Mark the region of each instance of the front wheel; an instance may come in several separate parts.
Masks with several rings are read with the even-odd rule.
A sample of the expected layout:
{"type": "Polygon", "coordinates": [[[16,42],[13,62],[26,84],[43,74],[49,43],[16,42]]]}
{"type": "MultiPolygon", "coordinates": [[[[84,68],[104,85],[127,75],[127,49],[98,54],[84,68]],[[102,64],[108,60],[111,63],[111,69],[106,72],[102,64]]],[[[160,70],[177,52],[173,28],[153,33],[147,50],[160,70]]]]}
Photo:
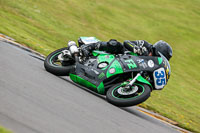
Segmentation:
{"type": "Polygon", "coordinates": [[[149,86],[145,84],[135,83],[132,86],[129,90],[124,89],[125,86],[121,83],[118,84],[112,87],[107,91],[106,96],[107,101],[114,105],[121,107],[124,107],[133,106],[141,103],[148,99],[150,96],[151,90],[149,86]]]}
{"type": "Polygon", "coordinates": [[[59,49],[49,54],[46,58],[44,62],[44,66],[47,71],[58,76],[68,76],[70,72],[71,71],[73,70],[75,65],[75,61],[69,58],[70,59],[65,59],[65,61],[63,61],[59,60],[59,56],[61,55],[63,50],[67,50],[67,48],[62,48],[60,49],[59,49]]]}

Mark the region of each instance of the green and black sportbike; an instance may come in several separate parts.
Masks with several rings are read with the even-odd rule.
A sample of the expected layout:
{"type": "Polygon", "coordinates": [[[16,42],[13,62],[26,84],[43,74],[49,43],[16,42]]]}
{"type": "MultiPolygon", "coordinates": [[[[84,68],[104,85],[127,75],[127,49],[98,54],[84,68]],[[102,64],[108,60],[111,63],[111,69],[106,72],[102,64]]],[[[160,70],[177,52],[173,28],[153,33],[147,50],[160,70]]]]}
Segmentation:
{"type": "MultiPolygon", "coordinates": [[[[105,95],[108,102],[117,106],[124,107],[136,105],[141,103],[148,99],[152,90],[159,90],[163,89],[167,82],[170,76],[171,71],[169,61],[160,53],[160,57],[150,56],[138,56],[131,52],[127,51],[123,54],[111,54],[101,51],[93,51],[91,57],[84,57],[81,52],[81,48],[79,48],[73,43],[69,43],[68,47],[59,49],[53,52],[47,56],[44,63],[45,69],[49,72],[59,76],[70,76],[71,80],[96,92],[100,94],[105,95]]],[[[84,38],[83,36],[82,40],[87,46],[87,43],[96,43],[98,40],[95,38],[84,38]]]]}

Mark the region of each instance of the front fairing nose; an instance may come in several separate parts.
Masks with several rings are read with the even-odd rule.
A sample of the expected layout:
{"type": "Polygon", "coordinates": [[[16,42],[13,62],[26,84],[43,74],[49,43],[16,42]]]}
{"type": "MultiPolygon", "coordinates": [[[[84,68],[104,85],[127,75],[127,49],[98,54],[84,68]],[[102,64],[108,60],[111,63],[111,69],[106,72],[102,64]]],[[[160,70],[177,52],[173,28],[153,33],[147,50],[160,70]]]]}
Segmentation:
{"type": "Polygon", "coordinates": [[[171,74],[171,68],[169,62],[165,56],[159,52],[158,52],[161,57],[162,58],[164,62],[164,66],[166,71],[167,77],[168,80],[171,74]]]}

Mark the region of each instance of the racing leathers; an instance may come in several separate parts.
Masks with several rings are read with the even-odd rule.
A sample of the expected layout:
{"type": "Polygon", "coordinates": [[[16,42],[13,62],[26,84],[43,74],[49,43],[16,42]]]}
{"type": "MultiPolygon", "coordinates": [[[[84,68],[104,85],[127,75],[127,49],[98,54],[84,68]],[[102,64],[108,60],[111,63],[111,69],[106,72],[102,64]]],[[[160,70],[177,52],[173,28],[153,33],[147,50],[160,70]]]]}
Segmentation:
{"type": "Polygon", "coordinates": [[[107,42],[103,42],[103,41],[95,43],[88,44],[84,45],[81,45],[81,47],[83,55],[87,57],[88,56],[91,54],[92,50],[98,50],[107,52],[113,54],[117,54],[124,53],[124,49],[123,44],[114,39],[112,39],[107,42]]]}
{"type": "Polygon", "coordinates": [[[144,40],[139,40],[133,41],[127,40],[123,42],[124,46],[124,47],[130,51],[142,56],[147,56],[151,54],[153,54],[153,45],[144,40]]]}
{"type": "Polygon", "coordinates": [[[107,42],[99,42],[85,45],[81,45],[81,50],[82,48],[83,55],[87,57],[88,56],[91,54],[92,50],[98,50],[107,52],[113,54],[123,54],[125,50],[126,51],[130,51],[142,56],[148,56],[151,52],[153,55],[153,45],[147,42],[148,41],[140,40],[133,41],[125,40],[123,44],[114,39],[112,39],[107,42]]]}

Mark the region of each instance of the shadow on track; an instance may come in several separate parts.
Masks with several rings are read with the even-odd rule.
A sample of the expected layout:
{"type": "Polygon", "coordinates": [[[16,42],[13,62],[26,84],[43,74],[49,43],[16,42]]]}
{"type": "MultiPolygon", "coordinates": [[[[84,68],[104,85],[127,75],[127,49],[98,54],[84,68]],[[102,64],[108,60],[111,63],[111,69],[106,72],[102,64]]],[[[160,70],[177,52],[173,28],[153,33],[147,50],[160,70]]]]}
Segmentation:
{"type": "MultiPolygon", "coordinates": [[[[110,104],[111,105],[116,107],[120,109],[133,115],[148,121],[152,123],[158,124],[158,121],[157,121],[151,117],[147,115],[144,115],[144,113],[142,113],[136,109],[140,107],[135,106],[135,109],[133,105],[133,107],[120,107],[110,104]]],[[[67,77],[58,77],[61,79],[67,81],[67,82],[76,86],[81,89],[90,93],[98,97],[107,102],[106,97],[97,93],[93,92],[93,91],[88,89],[88,88],[82,86],[76,83],[74,83],[74,82],[67,79],[65,78],[67,77]]]]}
{"type": "Polygon", "coordinates": [[[81,88],[81,89],[90,93],[100,98],[105,101],[106,101],[105,96],[99,94],[94,92],[94,91],[91,90],[76,83],[74,83],[74,82],[69,80],[64,77],[59,77],[58,75],[59,78],[68,82],[71,84],[75,85],[76,86],[79,88],[81,88]]]}

